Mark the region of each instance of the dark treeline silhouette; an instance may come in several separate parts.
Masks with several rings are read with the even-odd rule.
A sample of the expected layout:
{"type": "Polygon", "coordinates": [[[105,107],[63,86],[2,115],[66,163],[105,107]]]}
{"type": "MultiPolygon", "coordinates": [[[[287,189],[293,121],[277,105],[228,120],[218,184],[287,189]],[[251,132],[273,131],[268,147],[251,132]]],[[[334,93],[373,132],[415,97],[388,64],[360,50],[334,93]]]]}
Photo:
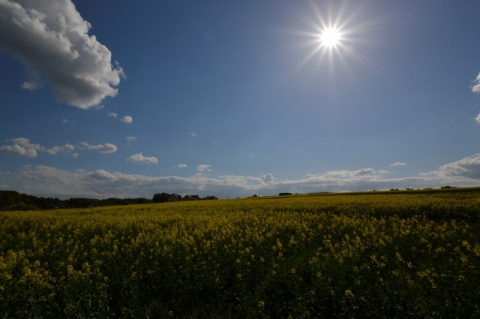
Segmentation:
{"type": "Polygon", "coordinates": [[[206,196],[205,198],[201,198],[197,195],[186,195],[183,197],[177,194],[161,193],[155,194],[152,199],[140,198],[127,198],[123,199],[117,198],[98,199],[88,198],[71,198],[64,200],[53,198],[38,197],[21,193],[11,190],[0,190],[0,211],[25,210],[50,209],[69,208],[81,208],[135,204],[156,203],[195,200],[212,200],[218,198],[214,196],[206,196]]]}
{"type": "Polygon", "coordinates": [[[6,211],[9,210],[27,210],[46,209],[69,208],[80,208],[119,205],[151,203],[152,200],[144,198],[132,198],[124,199],[114,198],[102,199],[80,198],[72,198],[64,200],[56,198],[52,198],[38,197],[21,193],[11,190],[0,190],[0,210],[6,211]]]}

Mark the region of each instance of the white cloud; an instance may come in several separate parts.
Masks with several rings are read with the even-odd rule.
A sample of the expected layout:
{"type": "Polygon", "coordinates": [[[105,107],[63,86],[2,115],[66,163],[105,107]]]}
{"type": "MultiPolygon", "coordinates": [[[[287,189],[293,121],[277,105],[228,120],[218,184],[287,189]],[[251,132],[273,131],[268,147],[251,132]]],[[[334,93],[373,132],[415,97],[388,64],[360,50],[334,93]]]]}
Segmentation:
{"type": "MultiPolygon", "coordinates": [[[[267,195],[275,195],[281,192],[304,193],[332,191],[331,192],[368,190],[438,187],[447,185],[456,186],[475,186],[480,184],[480,154],[476,154],[454,162],[443,165],[433,172],[419,174],[416,176],[400,178],[389,178],[386,171],[368,168],[357,170],[340,170],[308,175],[298,179],[281,180],[276,178],[271,174],[266,174],[258,177],[252,176],[226,175],[212,177],[202,174],[196,174],[190,177],[168,176],[149,176],[128,174],[103,170],[88,171],[82,170],[67,171],[45,166],[24,166],[16,176],[12,174],[2,179],[0,174],[0,183],[16,184],[16,190],[27,193],[40,196],[89,197],[101,198],[116,197],[140,197],[151,198],[155,193],[162,192],[185,194],[214,195],[220,198],[242,196],[250,196],[256,193],[267,195]]],[[[211,168],[207,165],[204,169],[211,168]]]]}
{"type": "Polygon", "coordinates": [[[5,153],[16,154],[28,157],[33,158],[37,157],[37,151],[42,150],[42,146],[38,144],[33,144],[26,138],[20,137],[11,139],[11,145],[6,145],[0,146],[0,152],[5,153]]]}
{"type": "Polygon", "coordinates": [[[123,122],[127,124],[129,124],[133,122],[133,118],[130,116],[125,116],[120,120],[123,122]]]}
{"type": "Polygon", "coordinates": [[[31,78],[22,85],[25,89],[32,90],[38,88],[40,84],[41,78],[45,78],[51,85],[57,98],[61,101],[74,106],[85,109],[98,105],[107,96],[113,97],[117,95],[117,87],[124,72],[118,64],[113,65],[109,49],[97,41],[96,36],[88,34],[91,25],[81,17],[71,0],[37,0],[33,1],[25,0],[0,0],[0,47],[21,62],[25,67],[31,78]]]}
{"type": "Polygon", "coordinates": [[[34,81],[26,81],[20,86],[24,89],[31,91],[35,90],[39,87],[39,83],[34,81]]]}
{"type": "Polygon", "coordinates": [[[440,166],[437,172],[440,176],[457,177],[480,180],[480,154],[477,154],[470,156],[455,162],[440,166]]]}
{"type": "Polygon", "coordinates": [[[395,162],[389,165],[395,167],[405,166],[407,164],[403,162],[395,162]]]}
{"type": "Polygon", "coordinates": [[[475,119],[477,123],[480,123],[480,114],[478,114],[475,119]]]}
{"type": "Polygon", "coordinates": [[[94,145],[84,142],[80,143],[80,145],[85,149],[99,152],[100,153],[113,153],[117,151],[117,149],[116,145],[108,143],[96,145],[94,145]]]}
{"type": "Polygon", "coordinates": [[[17,177],[22,186],[20,190],[32,194],[47,196],[86,197],[104,198],[111,197],[142,197],[151,198],[155,193],[162,192],[185,194],[213,195],[223,198],[241,196],[250,196],[256,193],[269,194],[277,194],[281,192],[306,193],[310,192],[356,190],[408,187],[412,187],[415,183],[430,186],[431,178],[387,179],[381,178],[379,174],[362,175],[351,180],[351,176],[355,176],[355,171],[333,171],[318,175],[312,175],[296,180],[277,181],[272,174],[266,174],[260,177],[228,175],[224,175],[213,178],[202,174],[198,174],[188,177],[171,176],[155,177],[127,174],[103,170],[89,171],[66,171],[44,166],[28,166],[23,168],[17,177]]]}
{"type": "Polygon", "coordinates": [[[196,170],[199,172],[203,173],[204,172],[212,172],[211,165],[207,164],[200,164],[199,166],[198,164],[196,170]]]}
{"type": "Polygon", "coordinates": [[[49,148],[47,148],[39,144],[35,144],[31,143],[29,139],[22,137],[10,139],[11,143],[10,145],[4,145],[0,146],[0,153],[4,153],[15,154],[28,157],[33,158],[37,157],[39,151],[45,152],[51,155],[55,155],[59,153],[63,153],[70,154],[75,148],[74,146],[68,143],[62,146],[56,146],[49,148]]]}
{"type": "Polygon", "coordinates": [[[261,177],[262,179],[262,183],[268,185],[268,184],[272,184],[274,182],[274,178],[272,174],[270,173],[268,174],[266,174],[261,177]]]}
{"type": "Polygon", "coordinates": [[[131,162],[145,164],[156,164],[158,163],[158,159],[157,158],[152,156],[148,157],[144,156],[143,155],[142,153],[138,153],[131,156],[126,160],[129,162],[131,162]]]}
{"type": "Polygon", "coordinates": [[[178,164],[178,168],[184,169],[182,168],[186,168],[189,166],[186,164],[178,164]]]}
{"type": "Polygon", "coordinates": [[[189,177],[168,176],[160,177],[153,177],[101,170],[90,171],[80,170],[68,171],[42,165],[34,166],[23,166],[21,171],[16,177],[22,186],[18,190],[24,192],[41,196],[80,197],[102,198],[115,197],[140,197],[151,198],[155,193],[164,192],[183,194],[215,195],[224,197],[231,196],[252,196],[262,185],[262,178],[238,176],[220,176],[216,178],[208,178],[204,175],[196,175],[189,177]]]}
{"type": "Polygon", "coordinates": [[[133,136],[127,136],[126,139],[127,144],[130,144],[128,145],[134,144],[137,140],[137,138],[133,136]]]}
{"type": "Polygon", "coordinates": [[[197,137],[197,134],[193,132],[190,132],[190,135],[195,138],[197,137]]]}
{"type": "Polygon", "coordinates": [[[62,146],[55,146],[51,148],[45,149],[43,150],[49,154],[54,155],[55,155],[61,152],[69,153],[73,151],[76,148],[72,145],[67,143],[68,144],[66,144],[62,146]]]}
{"type": "Polygon", "coordinates": [[[376,173],[374,169],[370,168],[366,168],[362,169],[355,171],[352,172],[354,176],[361,176],[374,174],[376,173]]]}
{"type": "Polygon", "coordinates": [[[114,176],[116,175],[115,173],[111,173],[102,169],[98,170],[97,170],[88,174],[88,177],[94,179],[94,180],[105,181],[115,181],[116,177],[114,176]]]}
{"type": "Polygon", "coordinates": [[[480,72],[477,77],[472,86],[472,92],[476,93],[480,93],[480,72]]]}
{"type": "Polygon", "coordinates": [[[110,117],[117,118],[118,114],[113,112],[109,112],[107,116],[110,117]]]}

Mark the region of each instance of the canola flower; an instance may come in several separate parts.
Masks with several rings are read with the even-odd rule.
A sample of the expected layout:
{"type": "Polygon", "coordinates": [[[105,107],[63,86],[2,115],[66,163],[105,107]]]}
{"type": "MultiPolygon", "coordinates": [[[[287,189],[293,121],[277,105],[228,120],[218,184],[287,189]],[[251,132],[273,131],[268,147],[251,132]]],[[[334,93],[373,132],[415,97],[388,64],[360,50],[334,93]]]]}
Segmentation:
{"type": "Polygon", "coordinates": [[[480,298],[480,287],[470,284],[480,277],[480,200],[477,194],[430,194],[304,196],[297,197],[172,203],[100,208],[26,212],[0,212],[0,318],[153,318],[164,317],[187,318],[249,318],[408,317],[440,317],[451,318],[480,316],[476,303],[480,298]]]}

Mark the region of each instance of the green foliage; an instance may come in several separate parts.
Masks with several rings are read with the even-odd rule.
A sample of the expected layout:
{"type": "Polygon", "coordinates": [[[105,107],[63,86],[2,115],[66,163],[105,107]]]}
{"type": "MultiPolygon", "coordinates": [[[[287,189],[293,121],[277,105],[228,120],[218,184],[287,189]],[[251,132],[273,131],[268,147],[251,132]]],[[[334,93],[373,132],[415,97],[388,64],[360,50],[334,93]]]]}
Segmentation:
{"type": "Polygon", "coordinates": [[[338,318],[386,317],[391,318],[479,318],[480,285],[472,284],[480,281],[480,224],[479,217],[480,197],[473,192],[409,194],[385,194],[297,196],[235,200],[183,202],[101,208],[58,210],[54,212],[0,212],[0,318],[338,318]]]}

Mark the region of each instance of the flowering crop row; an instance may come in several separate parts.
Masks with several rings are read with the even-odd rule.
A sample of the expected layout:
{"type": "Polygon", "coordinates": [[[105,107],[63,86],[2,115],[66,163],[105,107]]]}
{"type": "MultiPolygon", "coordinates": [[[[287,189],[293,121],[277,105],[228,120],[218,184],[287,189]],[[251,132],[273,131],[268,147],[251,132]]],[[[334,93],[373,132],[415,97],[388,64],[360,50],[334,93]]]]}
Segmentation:
{"type": "Polygon", "coordinates": [[[170,203],[87,209],[26,212],[0,212],[0,317],[7,318],[278,318],[382,317],[437,318],[480,317],[480,287],[474,283],[480,282],[480,199],[477,194],[458,194],[334,195],[170,203]]]}

